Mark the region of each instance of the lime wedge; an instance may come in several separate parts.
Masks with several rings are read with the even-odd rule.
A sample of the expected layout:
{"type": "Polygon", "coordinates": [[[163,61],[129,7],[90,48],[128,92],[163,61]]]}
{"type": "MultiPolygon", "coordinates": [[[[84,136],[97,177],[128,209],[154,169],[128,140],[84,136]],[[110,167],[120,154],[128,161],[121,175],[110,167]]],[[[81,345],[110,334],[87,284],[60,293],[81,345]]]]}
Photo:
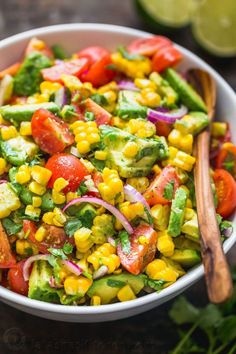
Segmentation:
{"type": "Polygon", "coordinates": [[[197,42],[209,52],[217,56],[228,57],[236,55],[236,0],[195,0],[192,15],[192,26],[193,34],[197,42]]]}
{"type": "Polygon", "coordinates": [[[149,25],[151,24],[153,28],[156,24],[156,27],[163,26],[170,29],[175,28],[179,28],[184,26],[188,24],[190,20],[191,6],[192,0],[136,0],[136,4],[138,9],[140,13],[149,25]]]}

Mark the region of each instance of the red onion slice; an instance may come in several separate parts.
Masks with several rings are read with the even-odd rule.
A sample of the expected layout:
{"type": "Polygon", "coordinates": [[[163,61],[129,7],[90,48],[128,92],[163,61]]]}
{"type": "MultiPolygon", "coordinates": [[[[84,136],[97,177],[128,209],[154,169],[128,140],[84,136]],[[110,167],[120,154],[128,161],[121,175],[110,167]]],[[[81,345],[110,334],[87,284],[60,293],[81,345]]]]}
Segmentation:
{"type": "Polygon", "coordinates": [[[186,107],[182,105],[178,110],[173,110],[169,112],[163,112],[162,110],[158,111],[159,110],[148,109],[147,119],[153,123],[160,121],[164,122],[168,124],[173,124],[178,119],[180,119],[187,114],[188,111],[186,107]]]}
{"type": "Polygon", "coordinates": [[[44,260],[48,261],[50,255],[44,255],[40,254],[28,258],[25,262],[23,268],[23,277],[25,281],[28,281],[29,279],[30,273],[29,275],[29,270],[33,262],[40,260],[44,260]]]}
{"type": "Polygon", "coordinates": [[[69,271],[77,276],[81,275],[83,272],[83,270],[75,263],[71,261],[67,260],[63,260],[62,263],[69,271]]]}
{"type": "Polygon", "coordinates": [[[104,265],[102,265],[98,270],[94,272],[93,277],[93,279],[97,279],[102,277],[107,274],[108,270],[108,267],[104,265]]]}
{"type": "Polygon", "coordinates": [[[59,106],[57,107],[61,108],[65,105],[67,104],[67,99],[65,87],[62,87],[55,92],[55,97],[54,102],[59,106]]]}
{"type": "Polygon", "coordinates": [[[134,84],[134,82],[126,80],[120,80],[122,81],[118,81],[118,88],[121,90],[139,91],[140,91],[138,87],[134,84]]]}
{"type": "Polygon", "coordinates": [[[1,181],[0,179],[0,184],[7,183],[8,183],[8,181],[4,179],[2,179],[1,181]]]}
{"type": "Polygon", "coordinates": [[[114,238],[112,237],[108,237],[107,240],[113,247],[116,247],[116,243],[114,238]]]}
{"type": "Polygon", "coordinates": [[[101,199],[94,197],[85,197],[87,196],[79,198],[74,199],[64,206],[63,211],[63,212],[68,209],[67,208],[75,204],[80,203],[86,202],[91,203],[97,204],[102,206],[112,213],[120,222],[128,233],[131,234],[132,234],[134,230],[128,221],[125,217],[119,210],[109,203],[108,203],[101,199]]]}

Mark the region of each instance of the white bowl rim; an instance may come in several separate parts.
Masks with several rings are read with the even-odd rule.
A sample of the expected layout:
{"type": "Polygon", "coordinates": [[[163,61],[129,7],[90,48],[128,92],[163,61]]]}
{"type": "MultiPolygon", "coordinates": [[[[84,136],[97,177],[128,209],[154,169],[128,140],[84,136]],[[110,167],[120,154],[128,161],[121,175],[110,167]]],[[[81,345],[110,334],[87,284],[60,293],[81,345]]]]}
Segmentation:
{"type": "MultiPolygon", "coordinates": [[[[14,303],[38,310],[47,311],[53,313],[57,313],[75,315],[99,315],[123,311],[145,305],[154,302],[158,299],[167,298],[176,293],[177,294],[184,288],[198,280],[203,276],[204,272],[203,265],[200,265],[191,270],[191,278],[188,273],[169,287],[157,293],[148,294],[131,301],[97,306],[72,306],[53,304],[31,299],[27,297],[18,294],[1,286],[0,287],[0,299],[6,299],[7,302],[14,302],[14,303]]],[[[106,31],[116,33],[123,33],[145,38],[153,35],[154,34],[128,27],[108,24],[94,23],[70,23],[68,24],[64,24],[42,27],[22,32],[0,41],[0,49],[13,44],[19,40],[21,40],[29,38],[59,31],[67,32],[73,30],[100,31],[106,31]]],[[[195,54],[179,45],[175,44],[181,51],[189,57],[194,59],[204,66],[208,71],[221,85],[232,99],[236,99],[236,96],[233,90],[225,80],[210,66],[195,54]]],[[[236,241],[233,237],[225,241],[223,247],[225,252],[228,252],[236,241]]]]}

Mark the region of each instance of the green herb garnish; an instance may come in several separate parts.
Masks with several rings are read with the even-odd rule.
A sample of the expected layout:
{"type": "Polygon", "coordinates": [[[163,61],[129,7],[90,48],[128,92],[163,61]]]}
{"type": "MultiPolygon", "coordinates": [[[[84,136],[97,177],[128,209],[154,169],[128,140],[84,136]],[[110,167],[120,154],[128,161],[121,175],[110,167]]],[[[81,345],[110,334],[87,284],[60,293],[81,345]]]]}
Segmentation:
{"type": "Polygon", "coordinates": [[[131,250],[130,240],[129,239],[129,235],[127,231],[121,231],[118,236],[120,240],[122,249],[124,253],[129,254],[131,250]]]}

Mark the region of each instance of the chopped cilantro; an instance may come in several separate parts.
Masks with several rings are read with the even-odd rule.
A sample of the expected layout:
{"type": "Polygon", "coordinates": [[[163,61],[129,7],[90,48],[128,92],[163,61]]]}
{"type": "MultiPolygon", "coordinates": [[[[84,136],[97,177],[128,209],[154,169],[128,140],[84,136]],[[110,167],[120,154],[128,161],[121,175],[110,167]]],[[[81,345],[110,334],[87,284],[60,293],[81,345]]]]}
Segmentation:
{"type": "Polygon", "coordinates": [[[77,230],[82,227],[82,224],[80,220],[78,219],[72,219],[67,221],[64,227],[65,233],[70,237],[72,237],[77,230]]]}
{"type": "Polygon", "coordinates": [[[96,93],[96,94],[91,95],[90,97],[93,101],[99,105],[107,105],[108,103],[108,102],[105,96],[101,94],[96,93]]]}
{"type": "Polygon", "coordinates": [[[146,275],[141,275],[142,279],[143,278],[145,286],[148,287],[149,287],[157,291],[160,291],[163,287],[163,285],[167,282],[163,280],[156,280],[148,278],[146,275]]]}
{"type": "Polygon", "coordinates": [[[145,58],[141,55],[137,54],[130,54],[126,49],[124,46],[119,46],[118,49],[118,51],[122,56],[124,58],[131,61],[134,60],[141,60],[145,58]]]}
{"type": "Polygon", "coordinates": [[[73,249],[73,247],[70,243],[66,242],[63,247],[63,248],[58,249],[56,248],[49,248],[48,251],[54,256],[62,259],[63,260],[68,259],[67,255],[72,253],[73,249]]]}
{"type": "Polygon", "coordinates": [[[82,181],[79,187],[76,192],[77,192],[78,195],[81,196],[85,195],[87,193],[88,189],[86,185],[85,186],[85,181],[82,181]]]}
{"type": "Polygon", "coordinates": [[[86,111],[85,114],[85,120],[88,121],[94,121],[95,119],[95,114],[92,112],[86,111]]]}
{"type": "Polygon", "coordinates": [[[168,200],[172,200],[174,191],[174,182],[176,181],[172,180],[170,182],[166,184],[164,189],[163,196],[164,198],[168,200]]]}
{"type": "Polygon", "coordinates": [[[118,236],[120,240],[122,249],[124,253],[129,254],[131,249],[130,241],[129,239],[129,235],[127,231],[121,231],[118,236]]]}
{"type": "Polygon", "coordinates": [[[17,223],[17,224],[14,222],[9,218],[4,218],[2,221],[3,226],[6,232],[9,236],[17,234],[22,228],[22,224],[21,223],[17,223]]]}
{"type": "Polygon", "coordinates": [[[118,280],[108,279],[107,281],[107,285],[114,288],[121,288],[126,285],[126,282],[118,280]]]}

